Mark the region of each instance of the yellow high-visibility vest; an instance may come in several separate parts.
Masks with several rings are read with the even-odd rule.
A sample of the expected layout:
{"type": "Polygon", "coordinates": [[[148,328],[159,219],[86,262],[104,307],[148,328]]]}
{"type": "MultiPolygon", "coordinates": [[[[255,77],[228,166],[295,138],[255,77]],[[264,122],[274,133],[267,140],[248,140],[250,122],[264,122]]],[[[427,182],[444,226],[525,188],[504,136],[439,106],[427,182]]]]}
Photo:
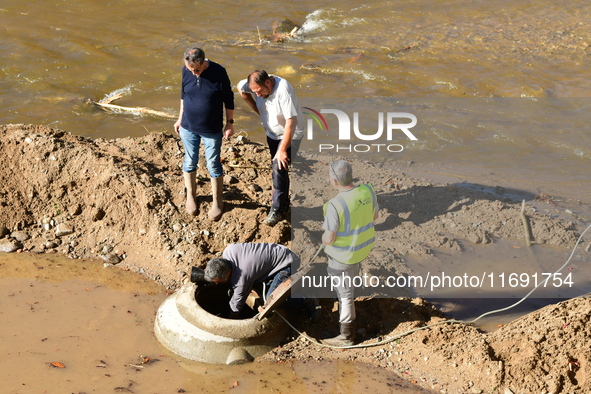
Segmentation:
{"type": "Polygon", "coordinates": [[[375,242],[374,215],[375,209],[377,205],[375,191],[371,184],[363,184],[345,192],[341,192],[337,196],[326,203],[323,208],[325,217],[329,204],[333,205],[337,211],[339,219],[339,225],[334,243],[325,247],[325,253],[333,259],[343,264],[355,264],[360,262],[366,258],[372,249],[375,242]]]}

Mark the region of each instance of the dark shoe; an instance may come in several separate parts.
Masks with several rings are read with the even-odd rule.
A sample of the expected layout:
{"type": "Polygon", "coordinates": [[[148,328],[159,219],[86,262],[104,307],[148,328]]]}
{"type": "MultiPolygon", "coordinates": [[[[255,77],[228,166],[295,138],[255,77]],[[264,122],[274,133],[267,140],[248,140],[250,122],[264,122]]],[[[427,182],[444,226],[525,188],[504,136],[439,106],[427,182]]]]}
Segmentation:
{"type": "Polygon", "coordinates": [[[345,347],[354,345],[355,334],[354,327],[354,323],[340,323],[340,335],[333,338],[327,339],[322,341],[323,343],[331,346],[340,347],[345,347]]]}
{"type": "Polygon", "coordinates": [[[263,223],[267,225],[272,226],[276,225],[279,221],[283,219],[283,214],[277,209],[279,208],[271,208],[267,217],[264,221],[263,223]]]}
{"type": "Polygon", "coordinates": [[[310,317],[310,322],[314,324],[318,323],[320,320],[322,310],[320,305],[317,299],[315,298],[305,299],[305,308],[308,313],[310,317]]]}

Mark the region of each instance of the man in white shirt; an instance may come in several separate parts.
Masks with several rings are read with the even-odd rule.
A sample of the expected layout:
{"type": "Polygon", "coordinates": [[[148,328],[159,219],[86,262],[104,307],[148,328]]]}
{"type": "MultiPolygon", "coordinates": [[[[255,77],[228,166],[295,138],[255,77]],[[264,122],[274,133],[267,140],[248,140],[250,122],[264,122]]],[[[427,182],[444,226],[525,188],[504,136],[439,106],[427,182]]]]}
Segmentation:
{"type": "Polygon", "coordinates": [[[292,158],[296,156],[302,138],[304,134],[304,120],[302,111],[292,86],[284,79],[277,76],[269,76],[265,70],[255,70],[244,80],[240,81],[238,88],[242,97],[256,113],[260,115],[266,135],[272,161],[273,196],[271,209],[264,223],[272,226],[282,219],[289,208],[289,176],[288,167],[292,158]]]}

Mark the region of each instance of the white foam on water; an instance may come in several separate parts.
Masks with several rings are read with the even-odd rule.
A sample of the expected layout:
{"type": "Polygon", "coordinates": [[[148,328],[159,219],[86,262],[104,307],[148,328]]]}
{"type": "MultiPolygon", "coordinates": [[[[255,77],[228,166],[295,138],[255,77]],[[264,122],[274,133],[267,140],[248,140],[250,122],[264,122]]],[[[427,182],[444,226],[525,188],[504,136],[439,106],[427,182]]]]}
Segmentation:
{"type": "Polygon", "coordinates": [[[298,33],[299,34],[310,34],[324,32],[333,28],[338,28],[354,26],[365,23],[365,19],[355,17],[351,18],[346,16],[342,11],[332,8],[328,9],[319,9],[309,14],[298,33]]]}
{"type": "Polygon", "coordinates": [[[104,99],[108,99],[114,96],[121,94],[122,96],[131,95],[131,89],[135,87],[134,86],[133,84],[129,84],[123,88],[115,90],[107,94],[104,99]]]}
{"type": "Polygon", "coordinates": [[[320,32],[324,31],[328,29],[328,17],[331,11],[335,11],[335,9],[319,9],[307,15],[306,19],[301,28],[299,32],[303,34],[320,32]]]}

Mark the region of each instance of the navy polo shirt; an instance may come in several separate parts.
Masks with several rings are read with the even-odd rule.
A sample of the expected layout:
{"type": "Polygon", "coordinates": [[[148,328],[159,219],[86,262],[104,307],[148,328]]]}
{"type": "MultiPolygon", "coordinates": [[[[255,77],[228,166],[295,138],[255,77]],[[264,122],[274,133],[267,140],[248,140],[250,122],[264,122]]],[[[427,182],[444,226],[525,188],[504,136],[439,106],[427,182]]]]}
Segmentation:
{"type": "Polygon", "coordinates": [[[194,133],[201,134],[210,134],[221,133],[223,129],[223,112],[224,108],[234,110],[234,97],[231,84],[225,68],[218,64],[210,61],[207,69],[198,77],[196,76],[184,66],[182,70],[182,81],[181,98],[183,101],[183,115],[181,123],[182,127],[194,133]]]}

